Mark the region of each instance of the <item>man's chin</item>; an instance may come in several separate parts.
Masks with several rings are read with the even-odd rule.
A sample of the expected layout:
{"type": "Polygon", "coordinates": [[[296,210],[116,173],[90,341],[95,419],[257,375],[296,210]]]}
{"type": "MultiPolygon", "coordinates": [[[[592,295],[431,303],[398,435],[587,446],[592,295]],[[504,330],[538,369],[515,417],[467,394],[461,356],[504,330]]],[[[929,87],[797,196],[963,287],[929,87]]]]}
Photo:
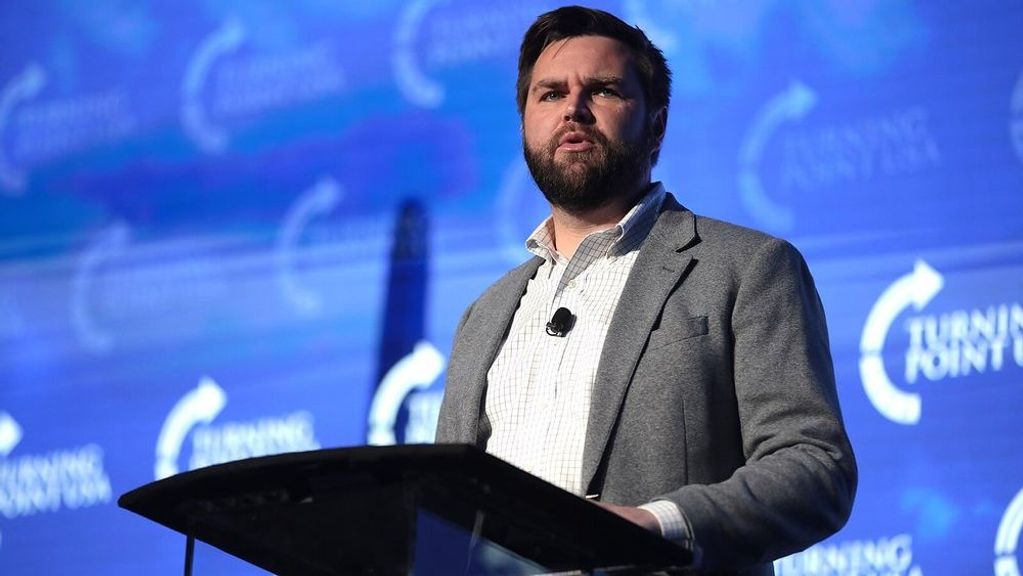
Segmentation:
{"type": "Polygon", "coordinates": [[[596,150],[576,151],[564,151],[558,150],[553,157],[556,164],[568,164],[591,163],[597,162],[600,158],[596,150]]]}
{"type": "Polygon", "coordinates": [[[561,159],[556,159],[553,166],[564,176],[574,179],[580,180],[585,178],[588,173],[595,169],[596,164],[596,160],[585,155],[579,155],[561,159]]]}

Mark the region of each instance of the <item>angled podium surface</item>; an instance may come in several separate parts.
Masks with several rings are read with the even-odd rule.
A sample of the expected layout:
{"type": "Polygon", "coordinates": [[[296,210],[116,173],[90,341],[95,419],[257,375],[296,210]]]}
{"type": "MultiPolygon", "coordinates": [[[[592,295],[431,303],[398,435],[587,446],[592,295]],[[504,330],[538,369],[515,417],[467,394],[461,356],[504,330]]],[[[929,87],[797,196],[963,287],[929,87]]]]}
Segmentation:
{"type": "Polygon", "coordinates": [[[192,539],[197,539],[280,576],[326,576],[356,574],[530,574],[571,570],[598,570],[616,573],[681,572],[692,562],[691,550],[665,540],[597,506],[468,445],[409,445],[320,450],[243,460],[196,470],[154,482],[122,495],[119,505],[187,536],[186,573],[190,573],[192,539]]]}

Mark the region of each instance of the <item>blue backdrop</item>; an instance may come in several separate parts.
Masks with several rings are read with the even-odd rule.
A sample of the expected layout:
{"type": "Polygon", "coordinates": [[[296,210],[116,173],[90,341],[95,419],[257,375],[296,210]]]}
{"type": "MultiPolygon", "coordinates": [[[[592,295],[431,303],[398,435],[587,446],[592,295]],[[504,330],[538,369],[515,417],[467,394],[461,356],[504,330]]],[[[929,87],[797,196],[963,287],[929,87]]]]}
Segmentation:
{"type": "MultiPolygon", "coordinates": [[[[547,210],[521,159],[514,87],[518,41],[530,21],[555,4],[546,1],[380,0],[357,2],[238,0],[93,2],[15,1],[0,5],[0,511],[0,574],[178,574],[183,538],[115,507],[117,495],[157,478],[217,462],[277,452],[373,443],[428,441],[432,436],[452,334],[463,308],[505,270],[526,257],[522,241],[547,210]]],[[[829,320],[841,400],[861,469],[860,491],[848,526],[828,541],[776,564],[780,576],[934,574],[1020,576],[1023,518],[1023,150],[1023,4],[1015,0],[920,2],[893,0],[618,0],[593,3],[643,27],[667,55],[676,77],[667,139],[656,174],[690,209],[788,237],[804,252],[815,274],[829,320]]],[[[257,571],[212,551],[200,554],[200,568],[224,575],[257,571]]]]}

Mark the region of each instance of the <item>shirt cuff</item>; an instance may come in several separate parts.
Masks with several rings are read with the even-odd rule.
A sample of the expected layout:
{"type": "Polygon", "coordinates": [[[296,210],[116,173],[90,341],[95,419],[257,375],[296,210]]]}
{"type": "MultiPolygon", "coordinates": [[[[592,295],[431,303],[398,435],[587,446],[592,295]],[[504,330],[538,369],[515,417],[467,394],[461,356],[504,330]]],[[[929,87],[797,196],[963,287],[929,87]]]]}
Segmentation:
{"type": "Polygon", "coordinates": [[[692,539],[692,532],[688,520],[677,505],[667,500],[657,500],[638,507],[652,513],[658,522],[662,537],[679,544],[692,539]]]}

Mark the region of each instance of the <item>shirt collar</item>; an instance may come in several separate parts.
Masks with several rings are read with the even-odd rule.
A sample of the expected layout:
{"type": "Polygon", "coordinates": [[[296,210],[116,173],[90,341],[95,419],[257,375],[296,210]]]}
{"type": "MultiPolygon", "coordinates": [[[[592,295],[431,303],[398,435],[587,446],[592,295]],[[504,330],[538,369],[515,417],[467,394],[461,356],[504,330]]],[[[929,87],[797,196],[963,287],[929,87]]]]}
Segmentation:
{"type": "MultiPolygon", "coordinates": [[[[662,183],[653,182],[647,192],[622,218],[618,223],[608,229],[593,234],[613,234],[616,239],[608,246],[608,254],[614,253],[623,254],[639,245],[650,231],[663,203],[666,193],[662,183]]],[[[527,251],[550,262],[557,261],[559,257],[554,246],[554,230],[552,217],[548,216],[533,231],[525,241],[527,251]]]]}

